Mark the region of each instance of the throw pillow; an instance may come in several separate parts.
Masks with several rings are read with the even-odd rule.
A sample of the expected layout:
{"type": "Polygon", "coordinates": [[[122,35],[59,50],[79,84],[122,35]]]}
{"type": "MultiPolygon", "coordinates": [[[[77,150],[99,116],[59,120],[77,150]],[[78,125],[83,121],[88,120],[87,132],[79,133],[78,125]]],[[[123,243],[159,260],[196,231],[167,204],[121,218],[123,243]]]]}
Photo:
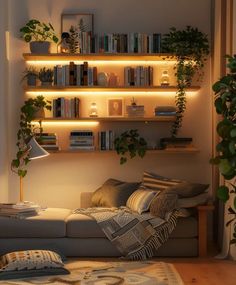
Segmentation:
{"type": "Polygon", "coordinates": [[[108,179],[105,183],[94,192],[93,192],[91,201],[93,207],[116,207],[125,206],[127,201],[129,197],[134,191],[138,189],[140,183],[136,182],[125,182],[114,179],[108,179]]]}
{"type": "Polygon", "coordinates": [[[153,216],[157,216],[163,219],[165,218],[166,214],[172,211],[177,208],[177,203],[178,197],[176,193],[165,193],[165,190],[163,193],[162,191],[159,195],[155,196],[151,203],[150,208],[150,212],[153,216]]]}
{"type": "Polygon", "coordinates": [[[206,190],[209,186],[209,184],[202,184],[196,183],[182,182],[184,183],[180,183],[174,186],[172,186],[165,190],[166,193],[176,193],[180,198],[183,197],[183,198],[192,197],[200,194],[206,191],[206,190]]]}
{"type": "Polygon", "coordinates": [[[175,186],[184,181],[173,179],[168,178],[152,173],[148,172],[144,172],[143,175],[142,185],[148,189],[152,190],[161,191],[162,191],[172,186],[175,186]]]}
{"type": "Polygon", "coordinates": [[[46,250],[26,250],[24,251],[19,251],[8,253],[0,257],[0,279],[8,279],[19,278],[40,276],[54,274],[52,275],[59,274],[69,274],[68,270],[64,268],[64,264],[60,256],[56,253],[52,251],[46,250]]]}
{"type": "Polygon", "coordinates": [[[201,205],[206,204],[209,198],[209,197],[208,193],[204,193],[188,198],[179,198],[177,204],[178,208],[188,208],[195,207],[201,205]]]}
{"type": "Polygon", "coordinates": [[[129,198],[126,204],[127,207],[131,209],[131,210],[140,214],[149,210],[150,205],[153,199],[157,194],[157,192],[155,191],[151,191],[144,188],[139,188],[141,189],[136,190],[129,198]]]}

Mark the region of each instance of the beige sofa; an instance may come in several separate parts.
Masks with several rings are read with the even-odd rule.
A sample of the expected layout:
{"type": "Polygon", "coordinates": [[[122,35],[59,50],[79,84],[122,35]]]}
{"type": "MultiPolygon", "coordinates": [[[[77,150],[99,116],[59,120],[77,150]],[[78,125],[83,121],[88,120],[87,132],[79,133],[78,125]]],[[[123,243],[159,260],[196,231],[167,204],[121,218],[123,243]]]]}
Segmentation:
{"type": "MultiPolygon", "coordinates": [[[[72,214],[72,210],[59,208],[48,208],[37,216],[24,219],[16,219],[0,217],[0,255],[11,251],[27,249],[47,249],[56,250],[67,256],[94,257],[107,257],[120,256],[118,250],[111,244],[95,221],[90,217],[80,214],[72,214]]],[[[204,256],[206,252],[207,230],[206,232],[207,216],[207,212],[212,209],[212,206],[199,206],[197,215],[186,218],[179,218],[177,226],[166,243],[155,253],[155,256],[178,257],[200,256],[204,256]]],[[[81,207],[88,207],[90,204],[91,193],[83,193],[81,196],[81,207]]]]}

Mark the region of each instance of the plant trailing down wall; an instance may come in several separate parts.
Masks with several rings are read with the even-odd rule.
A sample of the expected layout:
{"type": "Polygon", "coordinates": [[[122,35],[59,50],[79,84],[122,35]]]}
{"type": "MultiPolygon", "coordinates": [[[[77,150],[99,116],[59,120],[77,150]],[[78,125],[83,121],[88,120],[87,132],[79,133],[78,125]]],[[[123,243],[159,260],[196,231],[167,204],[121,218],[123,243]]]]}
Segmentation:
{"type": "Polygon", "coordinates": [[[140,136],[137,129],[132,129],[131,130],[123,132],[120,136],[115,139],[114,142],[115,149],[118,155],[121,155],[120,159],[120,163],[121,165],[127,162],[127,156],[128,154],[131,159],[138,155],[142,158],[143,158],[146,152],[147,147],[147,143],[144,138],[140,137],[140,136]]]}
{"type": "Polygon", "coordinates": [[[195,74],[202,75],[201,71],[204,65],[206,58],[209,53],[209,45],[207,35],[201,32],[196,28],[190,27],[192,26],[187,26],[185,30],[178,30],[174,27],[170,28],[170,32],[163,37],[162,44],[162,51],[164,52],[173,54],[177,61],[175,65],[175,74],[177,81],[177,91],[175,100],[177,109],[177,114],[176,119],[172,127],[171,134],[172,137],[177,137],[178,131],[182,125],[183,115],[186,108],[186,88],[191,86],[192,81],[195,74]]]}
{"type": "MultiPolygon", "coordinates": [[[[16,142],[17,149],[16,158],[12,160],[11,167],[12,171],[16,173],[21,177],[25,177],[27,173],[26,167],[29,162],[29,153],[27,150],[27,144],[31,137],[34,136],[34,130],[31,122],[35,119],[37,112],[43,109],[51,110],[51,102],[47,100],[42,96],[38,96],[35,98],[31,98],[24,102],[24,104],[21,108],[20,121],[20,127],[17,133],[17,144],[16,142]]],[[[39,131],[42,132],[41,121],[39,121],[40,125],[39,131]]]]}
{"type": "Polygon", "coordinates": [[[231,195],[233,195],[233,205],[228,208],[230,219],[226,225],[227,226],[234,222],[234,230],[233,237],[231,240],[231,244],[236,244],[236,146],[235,148],[236,142],[236,57],[227,56],[228,60],[227,66],[229,69],[229,73],[218,81],[213,85],[213,90],[215,93],[215,104],[216,112],[221,115],[221,119],[217,125],[217,132],[220,138],[220,142],[217,144],[216,149],[218,151],[218,155],[211,160],[211,164],[212,163],[218,166],[220,172],[225,179],[225,185],[220,186],[217,191],[217,195],[219,199],[225,202],[229,200],[231,195]]]}

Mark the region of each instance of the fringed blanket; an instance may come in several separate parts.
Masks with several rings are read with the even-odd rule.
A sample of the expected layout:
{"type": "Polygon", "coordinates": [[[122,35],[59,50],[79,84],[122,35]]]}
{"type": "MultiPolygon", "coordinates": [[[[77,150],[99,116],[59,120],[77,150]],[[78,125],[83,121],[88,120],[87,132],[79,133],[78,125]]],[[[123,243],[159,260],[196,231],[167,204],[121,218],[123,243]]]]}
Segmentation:
{"type": "Polygon", "coordinates": [[[177,221],[177,213],[173,212],[166,215],[165,220],[158,217],[155,217],[147,213],[141,215],[131,212],[127,207],[122,207],[120,208],[99,208],[77,209],[73,213],[85,214],[95,219],[107,237],[120,252],[125,257],[128,259],[146,259],[152,257],[155,250],[159,248],[164,242],[166,242],[170,234],[175,228],[177,221]]]}

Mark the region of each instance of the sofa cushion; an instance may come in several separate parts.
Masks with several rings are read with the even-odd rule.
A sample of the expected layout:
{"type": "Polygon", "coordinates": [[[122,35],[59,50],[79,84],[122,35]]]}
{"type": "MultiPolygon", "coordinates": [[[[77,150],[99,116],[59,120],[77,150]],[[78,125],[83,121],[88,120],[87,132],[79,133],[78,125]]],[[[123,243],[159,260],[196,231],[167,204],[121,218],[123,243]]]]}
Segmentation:
{"type": "Polygon", "coordinates": [[[131,194],[139,187],[140,183],[136,182],[127,182],[121,181],[114,179],[108,179],[107,181],[92,194],[92,206],[95,207],[116,207],[125,206],[128,199],[131,194]]]}
{"type": "Polygon", "coordinates": [[[39,212],[39,215],[31,217],[28,217],[24,219],[17,219],[5,217],[0,217],[0,227],[1,229],[0,234],[0,238],[5,237],[3,238],[10,237],[18,238],[29,237],[33,238],[36,237],[48,237],[46,238],[55,237],[64,237],[66,234],[66,225],[65,221],[72,211],[68,209],[56,208],[49,208],[39,212]]]}
{"type": "MultiPolygon", "coordinates": [[[[101,229],[97,222],[90,217],[82,214],[71,214],[67,219],[67,237],[72,238],[104,238],[105,236],[104,232],[101,229]]],[[[187,218],[178,218],[177,222],[177,226],[170,236],[172,238],[190,238],[198,236],[198,228],[197,221],[195,217],[189,217],[187,218]]]]}
{"type": "Polygon", "coordinates": [[[103,237],[104,239],[105,235],[103,231],[102,231],[100,227],[94,219],[88,216],[81,214],[71,214],[71,215],[67,217],[66,224],[67,222],[67,228],[66,233],[67,231],[67,237],[73,237],[90,238],[94,237],[98,238],[103,237]]]}

